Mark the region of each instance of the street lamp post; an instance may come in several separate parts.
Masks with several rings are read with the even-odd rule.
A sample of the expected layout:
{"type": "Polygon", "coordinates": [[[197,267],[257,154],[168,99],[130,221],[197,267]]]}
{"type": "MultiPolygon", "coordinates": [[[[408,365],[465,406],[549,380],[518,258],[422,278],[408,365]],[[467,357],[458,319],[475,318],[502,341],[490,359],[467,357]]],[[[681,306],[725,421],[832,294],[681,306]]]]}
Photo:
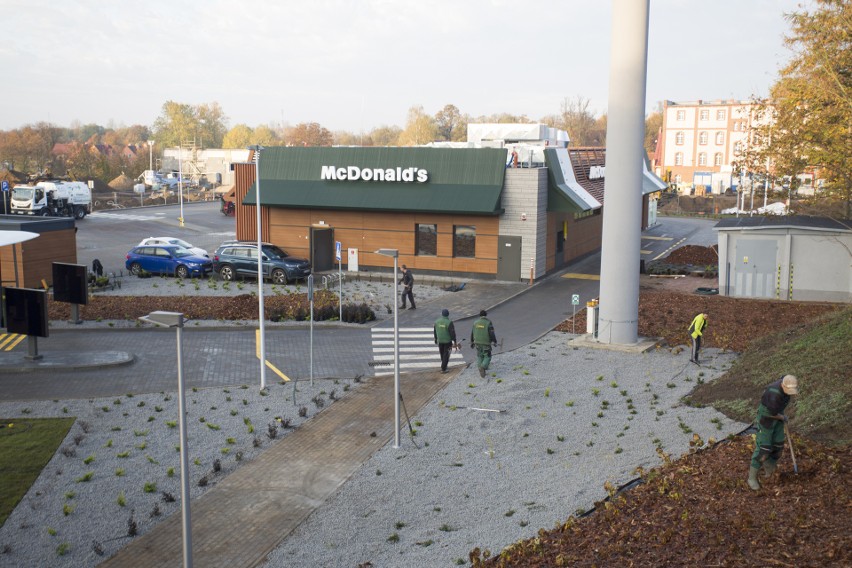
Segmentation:
{"type": "Polygon", "coordinates": [[[393,257],[394,263],[394,271],[393,275],[394,289],[393,313],[394,317],[394,425],[394,448],[400,448],[400,407],[399,346],[398,303],[399,305],[397,269],[398,271],[398,249],[380,249],[375,252],[381,255],[393,257]]]}
{"type": "Polygon", "coordinates": [[[149,152],[149,170],[153,170],[153,146],[155,142],[154,140],[148,140],[149,152]]]}
{"type": "Polygon", "coordinates": [[[256,192],[256,226],[257,224],[258,284],[259,320],[259,344],[261,390],[266,388],[266,378],[265,367],[266,363],[265,332],[264,291],[263,263],[261,220],[260,177],[259,163],[260,159],[260,154],[264,147],[260,145],[253,145],[248,148],[254,152],[254,160],[256,168],[256,178],[255,182],[256,192]]]}
{"type": "Polygon", "coordinates": [[[182,169],[182,147],[178,146],[179,171],[178,186],[179,186],[180,214],[179,223],[182,228],[184,225],[184,219],[183,196],[182,169]]]}
{"type": "Polygon", "coordinates": [[[180,440],[181,476],[181,497],[183,544],[183,568],[192,568],[192,552],[190,506],[189,471],[186,420],[185,386],[183,379],[182,342],[182,333],[184,321],[184,313],[161,311],[155,311],[138,319],[162,327],[176,328],[177,336],[177,368],[179,412],[178,416],[180,440]]]}

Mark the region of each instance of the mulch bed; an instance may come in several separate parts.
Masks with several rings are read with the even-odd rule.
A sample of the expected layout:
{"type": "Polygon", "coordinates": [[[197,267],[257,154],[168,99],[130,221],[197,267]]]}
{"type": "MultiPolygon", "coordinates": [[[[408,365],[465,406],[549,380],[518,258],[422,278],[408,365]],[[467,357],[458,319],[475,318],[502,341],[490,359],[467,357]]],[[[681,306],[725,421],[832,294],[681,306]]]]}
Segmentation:
{"type": "MultiPolygon", "coordinates": [[[[704,334],[704,346],[725,349],[740,353],[744,351],[752,340],[794,326],[801,325],[830,312],[843,308],[843,304],[778,301],[677,293],[665,291],[640,292],[638,332],[641,337],[661,337],[669,346],[688,345],[690,340],[687,330],[694,316],[700,312],[708,313],[708,324],[704,334]]],[[[574,329],[584,333],[586,329],[586,310],[581,310],[573,319],[569,319],[557,326],[558,331],[570,332],[574,329]]]]}
{"type": "Polygon", "coordinates": [[[794,475],[790,455],[786,450],[774,477],[764,482],[760,492],[752,492],[745,483],[753,444],[751,436],[739,436],[706,450],[698,451],[673,462],[664,455],[665,465],[642,475],[646,482],[597,506],[597,512],[583,519],[572,518],[554,530],[540,530],[538,537],[516,543],[486,561],[483,552],[476,548],[470,555],[473,566],[506,567],[612,566],[635,567],[657,566],[804,567],[852,566],[852,526],[849,466],[852,448],[830,448],[794,437],[799,473],[794,475]]]}

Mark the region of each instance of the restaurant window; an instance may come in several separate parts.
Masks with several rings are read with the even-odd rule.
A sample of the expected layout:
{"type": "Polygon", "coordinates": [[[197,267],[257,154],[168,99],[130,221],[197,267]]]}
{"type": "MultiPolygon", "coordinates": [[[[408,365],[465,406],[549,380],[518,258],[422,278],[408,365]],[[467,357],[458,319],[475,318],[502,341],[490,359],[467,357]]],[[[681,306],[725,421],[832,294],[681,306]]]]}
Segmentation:
{"type": "Polygon", "coordinates": [[[453,257],[475,258],[476,230],[474,226],[460,226],[454,226],[453,237],[453,257]]]}
{"type": "Polygon", "coordinates": [[[416,232],[415,237],[416,254],[422,256],[437,256],[437,224],[416,224],[415,227],[416,232]]]}

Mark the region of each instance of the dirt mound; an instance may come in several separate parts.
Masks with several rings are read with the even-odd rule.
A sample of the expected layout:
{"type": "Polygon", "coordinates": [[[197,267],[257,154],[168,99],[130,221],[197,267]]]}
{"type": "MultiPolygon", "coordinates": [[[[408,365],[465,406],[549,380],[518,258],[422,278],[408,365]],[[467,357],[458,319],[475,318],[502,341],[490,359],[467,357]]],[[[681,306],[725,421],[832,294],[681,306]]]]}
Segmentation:
{"type": "Polygon", "coordinates": [[[693,265],[695,266],[718,265],[718,246],[714,245],[707,247],[692,245],[685,245],[671,252],[663,261],[672,264],[693,265]]]}
{"type": "Polygon", "coordinates": [[[108,185],[115,190],[120,191],[129,191],[133,189],[134,181],[123,173],[110,181],[108,185]]]}
{"type": "Polygon", "coordinates": [[[753,445],[752,436],[740,436],[710,449],[693,453],[672,462],[662,453],[666,465],[641,475],[645,483],[619,495],[610,487],[605,486],[613,497],[608,502],[596,504],[596,513],[582,519],[570,518],[565,524],[549,531],[541,530],[536,538],[513,544],[491,560],[483,560],[481,550],[475,549],[470,556],[474,567],[610,566],[851,566],[852,558],[852,517],[848,514],[852,503],[848,489],[852,479],[849,468],[852,448],[830,448],[793,436],[799,472],[794,474],[787,447],[773,478],[762,480],[763,488],[756,494],[745,485],[753,445]]]}

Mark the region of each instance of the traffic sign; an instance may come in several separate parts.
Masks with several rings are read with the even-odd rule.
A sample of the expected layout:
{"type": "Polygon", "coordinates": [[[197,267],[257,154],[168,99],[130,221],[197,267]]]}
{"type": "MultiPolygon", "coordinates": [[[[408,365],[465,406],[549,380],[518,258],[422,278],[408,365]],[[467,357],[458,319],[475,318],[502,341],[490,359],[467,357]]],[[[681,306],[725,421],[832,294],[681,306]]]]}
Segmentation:
{"type": "Polygon", "coordinates": [[[580,301],[579,298],[579,294],[573,294],[572,297],[572,305],[579,305],[580,301]]]}
{"type": "Polygon", "coordinates": [[[339,263],[342,259],[342,245],[340,241],[336,241],[335,244],[335,258],[339,263]]]}
{"type": "Polygon", "coordinates": [[[9,182],[6,180],[2,180],[2,182],[0,182],[0,186],[2,186],[2,191],[7,192],[9,191],[9,182]]]}

